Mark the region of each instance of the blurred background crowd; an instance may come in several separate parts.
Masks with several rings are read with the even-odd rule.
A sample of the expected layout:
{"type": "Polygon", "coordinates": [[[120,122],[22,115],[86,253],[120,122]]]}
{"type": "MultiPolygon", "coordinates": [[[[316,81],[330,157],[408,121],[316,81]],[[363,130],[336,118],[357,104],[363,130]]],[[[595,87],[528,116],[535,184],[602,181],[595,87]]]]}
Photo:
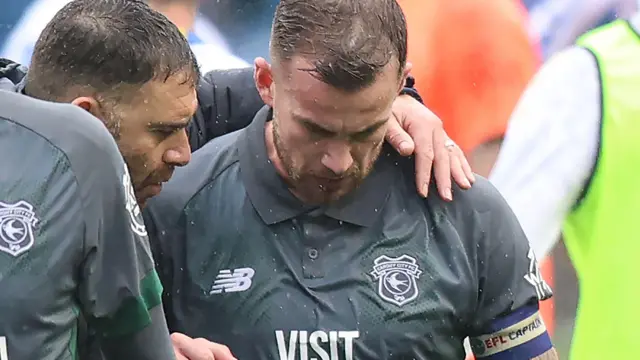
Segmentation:
{"type": "MultiPolygon", "coordinates": [[[[409,30],[409,59],[413,64],[418,89],[431,109],[443,119],[447,131],[468,155],[476,172],[489,177],[511,116],[523,92],[542,64],[560,51],[572,45],[585,32],[619,18],[627,18],[639,10],[640,0],[399,0],[406,14],[409,30]],[[502,86],[495,86],[496,81],[502,82],[502,86]]],[[[277,0],[149,0],[150,5],[163,13],[184,31],[204,71],[250,66],[256,56],[268,57],[268,43],[271,21],[277,0]]],[[[35,42],[40,32],[55,13],[66,4],[67,0],[3,0],[0,15],[0,56],[28,65],[35,42]]],[[[562,358],[566,358],[572,335],[578,297],[578,288],[575,272],[560,241],[543,263],[543,271],[555,293],[554,301],[545,303],[544,316],[562,358]]]]}

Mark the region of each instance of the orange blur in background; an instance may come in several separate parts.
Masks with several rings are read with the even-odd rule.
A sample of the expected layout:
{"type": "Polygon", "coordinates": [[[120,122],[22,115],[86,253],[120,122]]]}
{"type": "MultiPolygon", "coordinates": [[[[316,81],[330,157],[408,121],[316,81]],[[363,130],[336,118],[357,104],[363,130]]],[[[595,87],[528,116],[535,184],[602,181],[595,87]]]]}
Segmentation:
{"type": "MultiPolygon", "coordinates": [[[[536,42],[532,40],[527,30],[526,10],[519,0],[495,0],[487,1],[465,0],[398,0],[404,11],[408,27],[408,59],[414,66],[411,73],[416,79],[416,85],[427,106],[443,120],[445,130],[468,156],[479,146],[485,143],[501,139],[506,131],[509,119],[523,91],[541,64],[541,54],[536,42]]],[[[554,298],[541,303],[541,311],[549,333],[554,334],[554,298]]],[[[542,274],[553,289],[553,258],[542,260],[542,274]]]]}

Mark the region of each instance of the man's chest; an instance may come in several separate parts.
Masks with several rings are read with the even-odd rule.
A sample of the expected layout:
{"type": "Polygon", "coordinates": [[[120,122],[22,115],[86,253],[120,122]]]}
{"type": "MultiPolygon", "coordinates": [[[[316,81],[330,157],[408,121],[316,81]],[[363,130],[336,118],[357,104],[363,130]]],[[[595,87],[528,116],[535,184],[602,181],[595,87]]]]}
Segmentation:
{"type": "Polygon", "coordinates": [[[439,247],[430,247],[427,227],[409,226],[404,229],[366,229],[346,224],[334,227],[313,222],[294,221],[273,227],[236,230],[198,239],[187,236],[184,263],[173,287],[171,305],[176,324],[172,324],[175,330],[225,343],[241,358],[313,359],[388,358],[438,358],[420,355],[463,351],[461,345],[463,318],[477,295],[472,284],[473,276],[443,254],[439,247]]]}

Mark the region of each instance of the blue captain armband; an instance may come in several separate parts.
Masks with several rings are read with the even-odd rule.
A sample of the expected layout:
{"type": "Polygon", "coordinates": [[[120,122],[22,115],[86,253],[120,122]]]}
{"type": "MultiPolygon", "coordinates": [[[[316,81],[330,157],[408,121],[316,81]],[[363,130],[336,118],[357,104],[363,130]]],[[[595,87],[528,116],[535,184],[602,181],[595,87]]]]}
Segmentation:
{"type": "Polygon", "coordinates": [[[487,332],[483,335],[470,337],[470,343],[474,354],[477,359],[490,360],[498,360],[529,359],[534,358],[546,352],[552,348],[552,344],[544,323],[539,312],[538,304],[533,305],[527,305],[508,315],[492,322],[487,332]]]}

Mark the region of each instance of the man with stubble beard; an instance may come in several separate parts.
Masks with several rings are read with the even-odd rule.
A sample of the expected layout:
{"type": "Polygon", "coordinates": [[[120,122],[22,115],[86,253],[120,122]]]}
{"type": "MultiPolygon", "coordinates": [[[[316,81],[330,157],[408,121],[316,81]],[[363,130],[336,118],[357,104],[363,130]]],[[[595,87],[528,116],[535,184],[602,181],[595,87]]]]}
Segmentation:
{"type": "MultiPolygon", "coordinates": [[[[119,0],[99,1],[76,0],[64,7],[47,26],[37,43],[28,77],[17,64],[4,60],[0,87],[33,97],[58,102],[67,102],[79,106],[102,120],[115,138],[128,166],[134,187],[129,196],[128,209],[136,215],[149,198],[159,193],[163,183],[171,177],[174,169],[187,163],[190,157],[191,147],[195,150],[209,139],[244,126],[251,120],[247,108],[257,110],[260,99],[254,89],[245,94],[252,77],[247,71],[213,73],[201,79],[196,63],[187,43],[176,27],[163,16],[149,9],[143,2],[119,0]],[[196,84],[199,80],[200,86],[196,95],[196,84]]],[[[405,156],[415,151],[420,169],[417,173],[419,188],[423,192],[430,178],[431,163],[436,159],[436,178],[443,196],[450,199],[451,175],[463,186],[469,186],[466,174],[472,179],[465,160],[457,147],[445,144],[445,135],[438,120],[410,96],[398,97],[387,137],[405,156]],[[415,137],[415,142],[404,132],[403,128],[415,137]]],[[[229,354],[225,348],[201,339],[192,340],[180,334],[173,334],[177,355],[198,358],[188,354],[193,347],[229,354]]],[[[141,232],[144,224],[138,220],[133,224],[141,232]]]]}
{"type": "Polygon", "coordinates": [[[154,254],[165,289],[164,304],[170,329],[225,344],[240,359],[270,360],[275,359],[464,359],[463,339],[470,336],[476,357],[487,359],[558,359],[538,310],[538,302],[551,296],[550,291],[541,292],[527,280],[538,266],[520,226],[501,196],[485,179],[478,179],[471,190],[456,192],[456,201],[448,202],[433,194],[424,198],[415,193],[415,165],[384,144],[393,104],[409,73],[406,24],[401,9],[394,0],[281,0],[276,9],[270,44],[272,63],[257,58],[253,79],[265,105],[246,129],[214,140],[195,153],[190,164],[178,170],[161,194],[150,201],[144,213],[154,247],[154,254]]]}

